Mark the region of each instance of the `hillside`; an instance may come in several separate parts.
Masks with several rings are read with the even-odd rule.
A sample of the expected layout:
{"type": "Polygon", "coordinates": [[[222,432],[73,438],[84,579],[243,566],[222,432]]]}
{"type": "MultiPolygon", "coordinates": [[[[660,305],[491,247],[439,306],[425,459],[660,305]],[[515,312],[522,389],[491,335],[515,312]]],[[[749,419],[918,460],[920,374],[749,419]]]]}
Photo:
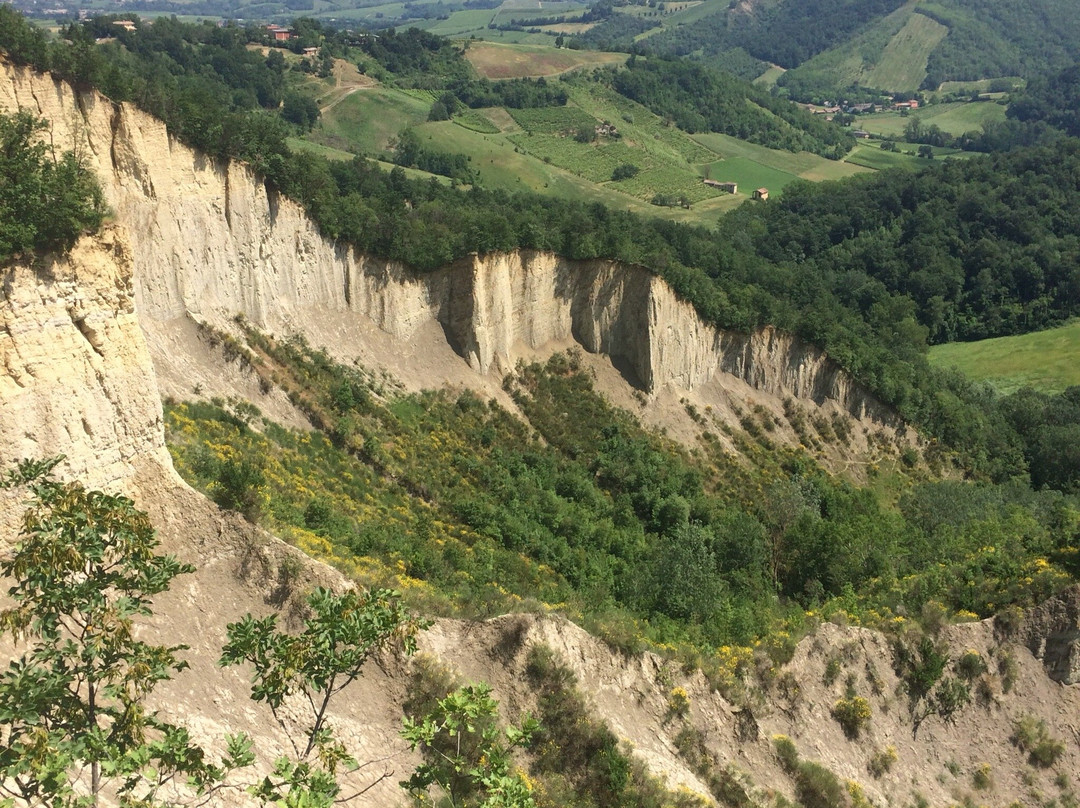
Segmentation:
{"type": "MultiPolygon", "coordinates": [[[[162,700],[173,715],[188,718],[201,740],[216,737],[223,727],[251,729],[263,750],[281,744],[276,725],[245,702],[243,676],[215,666],[225,623],[248,609],[293,608],[301,590],[315,582],[340,583],[339,574],[303,559],[238,516],[219,509],[180,482],[166,452],[159,396],[219,396],[255,404],[272,419],[294,424],[314,443],[311,420],[321,409],[289,400],[284,377],[261,384],[261,360],[246,368],[237,315],[262,330],[330,346],[334,358],[379,369],[372,404],[408,413],[409,402],[392,392],[394,374],[413,390],[448,383],[492,398],[554,443],[561,411],[506,398],[500,371],[578,341],[597,356],[587,361],[612,397],[679,430],[698,431],[682,397],[736,434],[734,406],[785,412],[786,398],[813,413],[859,416],[850,452],[863,451],[862,428],[890,441],[896,421],[818,351],[773,331],[736,335],[705,324],[658,279],[632,267],[526,252],[480,257],[424,275],[338,246],[320,236],[298,206],[272,193],[246,166],[213,162],[168,138],[161,122],[22,69],[6,66],[0,94],[5,109],[25,102],[51,121],[53,138],[80,146],[100,178],[116,222],[44,272],[18,264],[4,269],[2,462],[24,455],[68,454],[64,471],[93,485],[128,490],[149,511],[169,549],[197,562],[201,570],[159,601],[157,624],[172,642],[189,642],[192,666],[162,700]],[[620,378],[633,377],[645,405],[620,378]]],[[[592,712],[636,748],[636,757],[669,782],[732,804],[775,804],[778,796],[810,804],[812,782],[834,784],[841,805],[862,795],[882,804],[935,803],[967,794],[1000,802],[1033,800],[1032,789],[1072,799],[1067,772],[1076,770],[1075,599],[1066,598],[1032,610],[1025,622],[973,622],[944,627],[927,610],[924,628],[957,663],[966,653],[985,665],[970,667],[974,701],[949,723],[931,716],[913,733],[918,704],[898,689],[905,674],[897,649],[880,633],[841,625],[847,619],[873,620],[863,604],[847,599],[848,619],[832,604],[835,623],[821,623],[798,608],[805,639],[774,637],[763,652],[701,658],[712,679],[653,654],[620,654],[558,617],[512,616],[485,622],[442,620],[422,637],[421,647],[470,678],[492,680],[509,714],[538,704],[535,657],[528,673],[528,649],[546,644],[573,672],[592,712]],[[1049,769],[1029,763],[1009,737],[1028,716],[1064,745],[1049,769]],[[854,693],[869,704],[873,719],[853,741],[833,717],[836,704],[854,693]],[[788,735],[806,765],[773,739],[788,735]]],[[[397,780],[415,764],[396,739],[401,705],[414,686],[401,660],[383,657],[351,693],[336,720],[363,760],[389,758],[396,775],[363,797],[368,805],[394,804],[397,780]]],[[[968,540],[982,542],[988,529],[1019,559],[1022,546],[1006,524],[966,523],[965,509],[1017,516],[1014,504],[966,501],[958,483],[938,489],[965,504],[940,512],[968,540]]],[[[983,574],[1002,575],[991,559],[950,558],[980,576],[966,596],[999,592],[983,574]]],[[[1042,599],[1061,578],[1051,562],[1032,559],[1042,599]]],[[[852,507],[839,489],[821,489],[826,509],[852,507]]],[[[1058,542],[1054,535],[1022,519],[1027,541],[1058,542]]],[[[294,539],[316,551],[330,540],[292,530],[294,539]]],[[[1057,519],[1075,520],[1068,505],[1050,497],[1057,519]]],[[[17,509],[3,508],[5,541],[9,541],[17,509]]],[[[478,408],[459,395],[451,406],[466,415],[478,408]]],[[[560,792],[537,790],[537,799],[560,805],[560,792]]],[[[538,781],[549,789],[559,781],[539,767],[538,781]]],[[[592,496],[588,488],[568,489],[564,500],[592,496]]],[[[311,352],[312,373],[331,366],[311,352]]],[[[379,465],[352,461],[357,475],[379,465]]],[[[415,579],[401,572],[396,580],[415,589],[415,579]]],[[[797,436],[778,424],[777,439],[797,436]]]]}
{"type": "Polygon", "coordinates": [[[776,82],[798,100],[826,99],[865,88],[910,93],[920,89],[936,89],[944,82],[1020,76],[1026,78],[1061,69],[1077,59],[1080,36],[1071,4],[1058,0],[1024,0],[1015,4],[990,0],[911,0],[905,3],[831,0],[813,3],[743,4],[682,23],[679,13],[667,18],[641,42],[645,48],[663,54],[692,56],[748,76],[764,73],[770,64],[786,69],[776,82]]]}

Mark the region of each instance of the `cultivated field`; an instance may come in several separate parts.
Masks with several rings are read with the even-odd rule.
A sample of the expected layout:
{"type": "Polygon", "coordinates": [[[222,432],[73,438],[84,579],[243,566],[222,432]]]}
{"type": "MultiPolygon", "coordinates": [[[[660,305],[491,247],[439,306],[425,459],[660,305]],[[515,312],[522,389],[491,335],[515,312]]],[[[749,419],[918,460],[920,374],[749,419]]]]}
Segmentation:
{"type": "Polygon", "coordinates": [[[1001,393],[1010,393],[1027,386],[1050,393],[1060,392],[1069,386],[1080,385],[1080,320],[1075,320],[1066,325],[1055,329],[1020,336],[989,339],[971,343],[954,343],[932,347],[929,356],[931,363],[939,367],[955,367],[971,379],[988,382],[1001,393]]]}
{"type": "MultiPolygon", "coordinates": [[[[874,141],[868,142],[864,141],[855,147],[845,158],[845,162],[877,170],[893,168],[920,169],[930,164],[930,160],[917,156],[918,145],[903,143],[897,145],[899,150],[894,152],[881,149],[879,142],[874,141]]],[[[935,159],[953,158],[966,159],[976,154],[947,147],[932,147],[935,159]]]]}
{"type": "Polygon", "coordinates": [[[582,68],[624,63],[627,58],[625,54],[608,53],[554,48],[550,46],[536,45],[515,45],[486,42],[475,42],[470,45],[465,55],[480,75],[492,79],[551,76],[582,68]]]}
{"type": "Polygon", "coordinates": [[[886,112],[859,116],[853,126],[884,137],[900,137],[911,118],[918,118],[924,125],[935,124],[944,131],[955,136],[974,130],[979,130],[985,123],[1005,121],[1006,107],[994,102],[985,101],[981,102],[962,102],[930,105],[912,113],[907,118],[898,112],[886,112]]]}
{"type": "Polygon", "coordinates": [[[912,92],[918,89],[925,77],[928,59],[931,53],[941,42],[948,33],[947,27],[921,14],[911,14],[904,26],[889,42],[877,63],[863,74],[862,85],[895,92],[912,92]]]}

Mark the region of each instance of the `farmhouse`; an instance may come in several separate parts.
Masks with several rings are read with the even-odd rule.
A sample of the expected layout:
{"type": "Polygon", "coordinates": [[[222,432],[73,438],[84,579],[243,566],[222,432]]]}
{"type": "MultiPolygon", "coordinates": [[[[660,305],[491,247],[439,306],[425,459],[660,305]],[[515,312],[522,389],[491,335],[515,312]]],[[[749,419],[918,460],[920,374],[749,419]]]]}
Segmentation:
{"type": "Polygon", "coordinates": [[[867,139],[871,137],[871,133],[864,130],[857,129],[852,131],[852,135],[856,138],[863,139],[867,139]]]}
{"type": "Polygon", "coordinates": [[[764,201],[768,200],[769,196],[769,192],[767,188],[762,187],[755,190],[753,194],[753,199],[757,200],[764,201]]]}
{"type": "Polygon", "coordinates": [[[120,27],[127,31],[131,32],[136,30],[136,27],[133,21],[125,19],[120,20],[114,20],[113,25],[120,27]]]}
{"type": "Polygon", "coordinates": [[[304,47],[303,50],[303,56],[315,56],[318,52],[319,48],[317,47],[304,47]]]}
{"type": "Polygon", "coordinates": [[[714,187],[732,194],[737,193],[737,183],[733,182],[723,182],[710,179],[704,179],[704,184],[711,187],[714,187]]]}
{"type": "Polygon", "coordinates": [[[275,24],[270,24],[265,26],[265,30],[272,36],[274,40],[279,42],[288,41],[296,37],[292,30],[287,28],[282,27],[275,24]]]}

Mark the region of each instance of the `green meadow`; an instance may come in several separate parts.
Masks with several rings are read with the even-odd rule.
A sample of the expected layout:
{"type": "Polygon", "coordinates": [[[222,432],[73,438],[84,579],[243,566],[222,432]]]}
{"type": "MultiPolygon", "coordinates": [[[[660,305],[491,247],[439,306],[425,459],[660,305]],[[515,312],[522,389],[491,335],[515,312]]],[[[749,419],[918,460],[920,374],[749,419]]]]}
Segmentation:
{"type": "Polygon", "coordinates": [[[946,133],[956,136],[972,131],[978,130],[986,123],[1005,121],[1006,106],[990,101],[980,102],[958,102],[931,105],[905,116],[898,112],[882,112],[869,115],[861,115],[856,120],[855,126],[882,137],[900,137],[911,120],[915,117],[925,125],[935,124],[946,133]]]}
{"type": "Polygon", "coordinates": [[[931,347],[929,355],[930,363],[938,367],[955,368],[971,379],[989,383],[1001,393],[1008,394],[1026,386],[1050,393],[1058,393],[1071,386],[1080,385],[1080,320],[1075,320],[1058,328],[1018,336],[989,339],[970,343],[953,343],[931,347]]]}

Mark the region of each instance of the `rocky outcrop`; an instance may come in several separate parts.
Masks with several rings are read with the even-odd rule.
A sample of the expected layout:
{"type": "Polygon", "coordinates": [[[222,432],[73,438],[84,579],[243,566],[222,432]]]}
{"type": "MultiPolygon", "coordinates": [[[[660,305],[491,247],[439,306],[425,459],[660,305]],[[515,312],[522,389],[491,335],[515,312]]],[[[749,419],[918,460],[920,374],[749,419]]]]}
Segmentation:
{"type": "Polygon", "coordinates": [[[1052,598],[1034,609],[1027,615],[1021,628],[1022,640],[1035,657],[1041,661],[1049,677],[1064,684],[1080,684],[1080,587],[1073,587],[1060,595],[1052,598]]]}
{"type": "Polygon", "coordinates": [[[115,105],[95,93],[75,94],[65,85],[26,69],[0,64],[0,107],[26,106],[51,122],[54,146],[80,150],[102,178],[107,199],[130,240],[136,307],[156,361],[175,349],[167,340],[169,325],[184,317],[225,329],[238,313],[259,328],[278,333],[299,333],[347,358],[364,356],[373,329],[401,344],[440,329],[447,344],[477,373],[505,372],[523,351],[574,340],[590,352],[609,355],[631,383],[648,392],[669,388],[691,391],[725,374],[769,395],[832,404],[859,418],[895,425],[896,419],[819,350],[769,328],[748,335],[721,331],[707,324],[661,280],[643,269],[606,262],[569,262],[550,254],[525,251],[474,257],[438,272],[417,276],[402,266],[361,255],[323,238],[297,205],[271,191],[244,165],[216,163],[171,139],[160,122],[127,105],[115,105]]]}

